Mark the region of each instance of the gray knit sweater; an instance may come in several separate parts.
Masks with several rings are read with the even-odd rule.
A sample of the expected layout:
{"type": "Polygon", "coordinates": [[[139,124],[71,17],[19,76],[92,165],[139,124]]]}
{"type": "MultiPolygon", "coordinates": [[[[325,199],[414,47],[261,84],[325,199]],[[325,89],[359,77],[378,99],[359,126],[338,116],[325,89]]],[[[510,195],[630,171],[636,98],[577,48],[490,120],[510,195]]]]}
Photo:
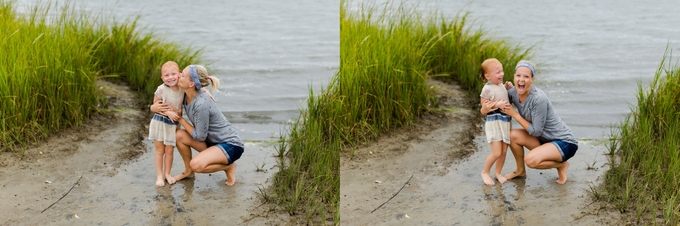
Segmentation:
{"type": "Polygon", "coordinates": [[[532,85],[528,96],[524,101],[520,103],[519,97],[515,86],[508,90],[509,99],[511,103],[515,105],[519,113],[523,118],[531,123],[526,130],[531,135],[538,138],[543,143],[549,142],[555,140],[562,140],[566,142],[578,145],[578,142],[571,130],[561,119],[555,111],[550,101],[545,93],[541,90],[532,85]]]}
{"type": "Polygon", "coordinates": [[[208,141],[213,144],[225,142],[235,146],[244,147],[244,145],[236,130],[221,112],[214,101],[205,93],[199,91],[198,93],[191,103],[187,104],[184,101],[184,107],[186,115],[193,124],[194,128],[190,135],[197,141],[208,141]]]}

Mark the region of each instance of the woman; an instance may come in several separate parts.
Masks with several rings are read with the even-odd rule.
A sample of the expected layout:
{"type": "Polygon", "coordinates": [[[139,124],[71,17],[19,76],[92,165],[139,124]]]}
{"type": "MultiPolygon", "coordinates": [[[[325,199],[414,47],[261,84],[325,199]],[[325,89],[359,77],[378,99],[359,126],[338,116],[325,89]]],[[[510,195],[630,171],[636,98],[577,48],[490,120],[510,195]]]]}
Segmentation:
{"type": "MultiPolygon", "coordinates": [[[[559,177],[556,183],[564,184],[567,180],[568,159],[574,156],[578,148],[578,142],[571,130],[558,116],[546,94],[541,90],[533,86],[535,71],[534,65],[527,61],[521,61],[515,66],[514,82],[515,86],[508,90],[509,101],[517,107],[517,112],[512,106],[503,108],[502,112],[512,117],[521,125],[522,129],[512,129],[510,133],[510,148],[516,161],[517,169],[504,177],[509,180],[513,178],[526,176],[524,164],[531,168],[538,169],[556,169],[559,177]],[[530,150],[524,157],[524,147],[530,150]]],[[[494,102],[485,100],[483,108],[493,108],[494,102]]]]}
{"type": "MultiPolygon", "coordinates": [[[[177,83],[179,87],[185,91],[183,105],[187,118],[192,122],[190,123],[181,117],[177,120],[183,128],[176,131],[176,146],[184,162],[185,170],[180,174],[173,177],[177,181],[187,178],[194,178],[194,172],[203,173],[210,173],[220,171],[225,171],[227,178],[226,185],[233,186],[235,182],[236,161],[242,156],[244,145],[236,130],[225,117],[211,98],[206,92],[200,92],[201,88],[211,83],[215,90],[219,84],[219,80],[208,76],[207,70],[203,66],[197,65],[190,65],[183,70],[177,83]],[[191,147],[200,152],[192,158],[191,147]]],[[[151,110],[155,112],[171,109],[171,106],[158,102],[151,106],[151,110]]]]}

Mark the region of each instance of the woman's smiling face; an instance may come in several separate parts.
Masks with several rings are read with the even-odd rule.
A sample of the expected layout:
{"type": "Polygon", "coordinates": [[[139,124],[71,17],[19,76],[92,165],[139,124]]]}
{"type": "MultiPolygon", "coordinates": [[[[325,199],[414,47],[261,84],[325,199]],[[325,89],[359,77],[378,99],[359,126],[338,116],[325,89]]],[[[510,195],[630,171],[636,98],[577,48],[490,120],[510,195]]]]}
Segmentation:
{"type": "Polygon", "coordinates": [[[534,81],[534,78],[530,69],[526,67],[520,67],[516,69],[514,76],[514,81],[516,89],[519,95],[522,96],[528,94],[534,81]]]}

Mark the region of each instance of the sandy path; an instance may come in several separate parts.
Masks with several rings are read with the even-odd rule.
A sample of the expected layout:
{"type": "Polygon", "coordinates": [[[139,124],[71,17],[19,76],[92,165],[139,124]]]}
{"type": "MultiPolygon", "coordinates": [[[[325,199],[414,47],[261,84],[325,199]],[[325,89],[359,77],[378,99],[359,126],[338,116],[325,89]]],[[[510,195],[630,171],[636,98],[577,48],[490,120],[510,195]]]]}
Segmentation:
{"type": "MultiPolygon", "coordinates": [[[[593,212],[587,207],[591,200],[588,194],[589,186],[599,183],[606,161],[604,145],[580,140],[579,152],[570,161],[567,185],[556,185],[557,174],[555,170],[528,170],[526,179],[514,179],[502,185],[487,186],[483,184],[480,174],[483,162],[490,150],[476,119],[478,112],[462,99],[447,98],[441,107],[449,108],[445,117],[427,116],[417,127],[392,133],[367,146],[356,150],[352,159],[346,154],[341,155],[341,225],[595,225],[610,224],[611,221],[597,216],[583,214],[593,212]],[[404,185],[412,174],[412,179],[398,195],[371,214],[371,212],[390,198],[404,185]],[[590,165],[599,169],[589,169],[590,165]]],[[[465,95],[457,86],[435,82],[434,86],[441,87],[442,96],[461,97],[465,95]]],[[[509,151],[503,173],[510,173],[515,167],[514,159],[509,151]]]]}
{"type": "MultiPolygon", "coordinates": [[[[181,181],[172,186],[156,187],[153,160],[153,145],[146,138],[148,119],[146,109],[135,102],[136,98],[125,86],[106,83],[102,87],[109,93],[112,107],[116,109],[113,113],[99,116],[89,122],[90,126],[53,135],[47,143],[28,149],[22,159],[18,153],[0,153],[0,199],[3,203],[0,207],[0,224],[5,225],[169,225],[223,225],[228,224],[281,225],[288,221],[283,215],[273,213],[262,207],[257,208],[261,203],[256,192],[270,183],[270,179],[277,170],[273,147],[264,143],[246,143],[246,152],[238,162],[237,181],[234,187],[224,186],[225,173],[197,174],[195,179],[181,181]],[[82,179],[69,194],[46,211],[40,213],[70,189],[82,174],[82,179]],[[266,215],[270,217],[255,217],[266,215]]],[[[176,151],[172,174],[180,173],[183,169],[180,155],[176,151]]]]}

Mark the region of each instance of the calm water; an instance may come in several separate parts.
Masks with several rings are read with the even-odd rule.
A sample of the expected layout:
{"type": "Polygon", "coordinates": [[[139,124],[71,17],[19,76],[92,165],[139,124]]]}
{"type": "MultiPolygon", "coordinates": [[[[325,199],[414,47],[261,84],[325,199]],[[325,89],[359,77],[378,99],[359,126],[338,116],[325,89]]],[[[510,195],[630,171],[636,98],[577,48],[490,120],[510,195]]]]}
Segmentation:
{"type": "MultiPolygon", "coordinates": [[[[221,92],[215,94],[222,110],[240,130],[243,138],[249,140],[267,139],[278,135],[287,121],[296,118],[311,86],[316,90],[326,85],[339,66],[339,1],[210,1],[166,3],[157,0],[140,2],[131,0],[109,1],[90,1],[78,0],[77,3],[95,11],[112,12],[121,19],[138,14],[142,16],[139,22],[168,40],[189,46],[205,47],[205,61],[209,64],[213,74],[222,80],[221,92]]],[[[419,1],[422,9],[438,9],[440,13],[452,17],[461,10],[470,12],[470,17],[495,36],[526,45],[536,45],[536,55],[532,60],[538,63],[537,86],[547,92],[558,112],[579,138],[601,138],[609,134],[610,126],[623,120],[635,103],[638,83],[646,86],[653,77],[667,45],[677,53],[680,47],[680,16],[674,9],[678,0],[643,1],[639,0],[615,1],[559,1],[555,0],[537,1],[520,0],[516,1],[487,0],[483,1],[419,1]]]]}
{"type": "MultiPolygon", "coordinates": [[[[227,117],[240,131],[241,137],[246,140],[261,140],[273,137],[278,138],[279,133],[285,129],[285,123],[297,117],[311,86],[315,91],[326,85],[339,66],[339,1],[298,0],[294,1],[275,1],[271,0],[257,1],[174,1],[170,3],[158,0],[142,1],[127,0],[111,1],[95,1],[75,0],[78,9],[85,8],[95,14],[114,15],[120,21],[134,15],[140,15],[139,24],[166,40],[197,48],[205,47],[203,64],[208,64],[211,74],[221,79],[220,92],[215,94],[218,104],[227,117]]],[[[24,6],[36,1],[18,1],[17,6],[24,6]]]]}
{"type": "Polygon", "coordinates": [[[454,17],[459,11],[470,12],[470,17],[496,37],[506,38],[526,46],[536,45],[535,57],[531,60],[538,63],[538,71],[535,84],[546,92],[563,120],[572,128],[578,138],[603,138],[610,132],[610,125],[619,123],[630,113],[631,105],[636,105],[636,96],[638,82],[645,87],[652,79],[661,61],[667,44],[676,54],[680,52],[680,16],[675,9],[680,5],[680,0],[647,1],[637,0],[614,1],[610,0],[596,1],[579,0],[571,1],[546,0],[542,1],[517,0],[519,1],[485,0],[483,1],[419,1],[419,7],[425,9],[436,9],[444,15],[454,17]]]}

